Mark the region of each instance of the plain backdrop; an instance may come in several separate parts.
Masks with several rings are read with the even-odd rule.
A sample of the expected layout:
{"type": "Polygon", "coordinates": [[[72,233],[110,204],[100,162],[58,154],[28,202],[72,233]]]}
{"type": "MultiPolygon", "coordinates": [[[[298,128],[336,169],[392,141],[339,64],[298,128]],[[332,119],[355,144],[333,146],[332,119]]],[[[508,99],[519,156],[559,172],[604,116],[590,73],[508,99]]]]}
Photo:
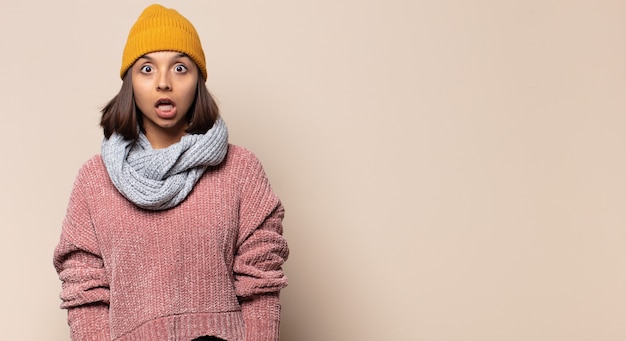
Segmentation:
{"type": "MultiPolygon", "coordinates": [[[[286,208],[285,230],[292,252],[285,269],[291,283],[283,292],[282,341],[340,340],[476,341],[626,340],[626,133],[626,2],[619,0],[460,0],[172,1],[162,1],[192,20],[199,33],[208,59],[208,86],[219,101],[232,141],[256,152],[286,208]]],[[[100,148],[99,109],[119,91],[121,54],[130,27],[150,1],[2,0],[0,7],[0,191],[0,340],[68,340],[69,335],[59,298],[60,283],[51,263],[76,170],[100,148]]]]}

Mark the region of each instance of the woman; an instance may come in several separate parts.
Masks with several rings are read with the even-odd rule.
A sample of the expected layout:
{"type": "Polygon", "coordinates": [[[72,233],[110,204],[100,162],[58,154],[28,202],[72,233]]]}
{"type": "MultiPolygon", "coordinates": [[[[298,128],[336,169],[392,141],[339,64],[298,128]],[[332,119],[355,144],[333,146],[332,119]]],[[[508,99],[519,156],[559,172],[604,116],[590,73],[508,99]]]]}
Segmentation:
{"type": "Polygon", "coordinates": [[[283,207],[271,187],[258,159],[244,148],[228,144],[227,129],[216,104],[204,85],[207,75],[204,53],[196,30],[188,20],[172,9],[153,4],[144,10],[130,31],[123,55],[120,73],[123,82],[120,92],[102,110],[101,125],[105,134],[100,153],[84,164],[78,173],[70,199],[59,243],[54,252],[54,265],[62,282],[61,307],[67,311],[72,340],[278,340],[280,316],[279,291],[288,284],[281,267],[288,255],[288,247],[282,235],[283,207]]]}

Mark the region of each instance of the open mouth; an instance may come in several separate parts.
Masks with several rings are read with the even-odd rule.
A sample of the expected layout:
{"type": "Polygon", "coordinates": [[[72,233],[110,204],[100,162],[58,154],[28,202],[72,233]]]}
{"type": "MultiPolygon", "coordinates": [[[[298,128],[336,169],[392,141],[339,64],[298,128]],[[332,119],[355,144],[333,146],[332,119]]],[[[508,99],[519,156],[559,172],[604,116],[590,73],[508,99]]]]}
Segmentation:
{"type": "Polygon", "coordinates": [[[172,110],[174,108],[175,104],[172,100],[164,98],[165,99],[160,99],[156,102],[155,107],[161,111],[164,112],[168,112],[172,110]]]}

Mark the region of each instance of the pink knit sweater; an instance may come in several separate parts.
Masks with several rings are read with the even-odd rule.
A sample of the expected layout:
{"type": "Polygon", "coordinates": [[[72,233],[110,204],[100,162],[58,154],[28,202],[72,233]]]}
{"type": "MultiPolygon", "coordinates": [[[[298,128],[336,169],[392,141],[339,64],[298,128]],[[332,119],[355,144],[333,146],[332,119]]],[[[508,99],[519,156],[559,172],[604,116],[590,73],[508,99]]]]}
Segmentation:
{"type": "Polygon", "coordinates": [[[80,169],[70,199],[59,242],[54,254],[54,265],[62,281],[61,307],[67,309],[72,340],[117,340],[132,341],[189,340],[204,335],[213,335],[228,340],[278,340],[280,315],[279,291],[288,284],[281,267],[288,255],[288,247],[282,235],[283,207],[271,188],[259,161],[252,153],[240,147],[230,145],[226,159],[221,165],[208,169],[184,202],[174,208],[163,211],[148,211],[139,208],[124,198],[113,186],[100,156],[95,156],[80,169]]]}

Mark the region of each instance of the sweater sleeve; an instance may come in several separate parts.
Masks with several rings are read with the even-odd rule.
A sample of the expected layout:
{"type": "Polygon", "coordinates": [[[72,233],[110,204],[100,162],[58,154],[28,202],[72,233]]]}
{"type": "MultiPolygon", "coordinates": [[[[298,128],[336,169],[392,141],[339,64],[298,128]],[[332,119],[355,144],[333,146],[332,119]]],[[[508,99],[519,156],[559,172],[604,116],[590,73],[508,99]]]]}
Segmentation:
{"type": "Polygon", "coordinates": [[[72,340],[110,340],[109,321],[109,291],[106,273],[91,220],[89,211],[81,185],[83,178],[82,169],[74,185],[63,224],[60,240],[54,252],[53,262],[62,284],[60,297],[62,301],[61,308],[68,310],[68,322],[72,340]]]}
{"type": "Polygon", "coordinates": [[[252,162],[247,165],[243,180],[243,188],[240,206],[240,229],[237,250],[234,261],[235,286],[236,292],[240,299],[246,330],[246,340],[265,341],[273,341],[279,339],[280,308],[279,291],[287,285],[287,279],[281,267],[288,257],[289,251],[286,241],[283,236],[282,221],[284,217],[284,209],[280,201],[272,191],[268,180],[258,159],[254,158],[252,162]]]}

